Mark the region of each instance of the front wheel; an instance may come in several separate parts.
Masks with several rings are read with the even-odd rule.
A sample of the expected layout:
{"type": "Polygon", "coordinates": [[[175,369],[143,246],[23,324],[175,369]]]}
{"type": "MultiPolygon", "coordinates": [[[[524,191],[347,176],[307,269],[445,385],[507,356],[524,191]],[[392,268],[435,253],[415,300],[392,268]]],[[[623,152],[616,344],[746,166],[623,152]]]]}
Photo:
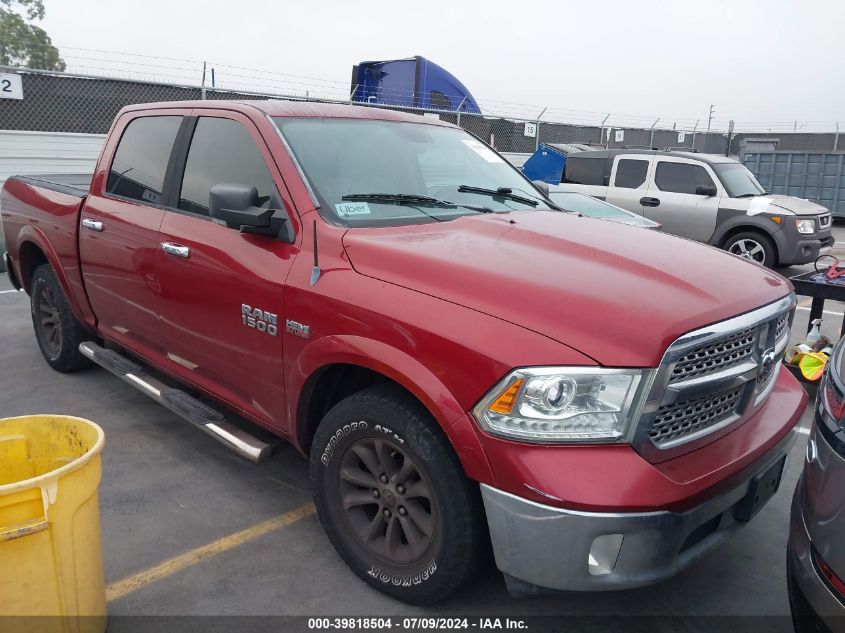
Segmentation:
{"type": "Polygon", "coordinates": [[[359,577],[388,596],[413,604],[432,604],[449,596],[472,576],[481,558],[484,525],[477,486],[468,480],[442,431],[425,409],[408,394],[392,386],[377,386],[352,395],[330,409],[318,428],[311,450],[311,480],[319,517],[335,549],[359,577]]]}
{"type": "Polygon", "coordinates": [[[736,234],[726,241],[723,248],[727,251],[746,259],[754,261],[764,266],[771,268],[777,265],[777,260],[775,247],[771,239],[767,236],[754,231],[749,231],[736,234]]]}

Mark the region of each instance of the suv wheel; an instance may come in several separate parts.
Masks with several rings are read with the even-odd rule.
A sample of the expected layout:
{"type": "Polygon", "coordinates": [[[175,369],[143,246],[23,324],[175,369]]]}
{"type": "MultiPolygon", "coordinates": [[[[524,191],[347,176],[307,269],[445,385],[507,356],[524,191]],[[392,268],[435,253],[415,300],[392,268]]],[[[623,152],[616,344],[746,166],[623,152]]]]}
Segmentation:
{"type": "Polygon", "coordinates": [[[729,252],[744,258],[752,260],[762,265],[772,268],[777,264],[776,257],[776,253],[774,245],[769,237],[757,232],[750,231],[737,234],[728,239],[725,243],[723,248],[729,252]]]}
{"type": "Polygon", "coordinates": [[[61,372],[68,372],[91,366],[92,362],[78,351],[79,344],[92,338],[73,315],[66,297],[50,265],[44,263],[34,271],[31,283],[30,299],[31,303],[31,315],[38,345],[47,363],[54,369],[61,372]]]}
{"type": "Polygon", "coordinates": [[[477,486],[469,481],[439,426],[416,400],[397,387],[385,385],[364,390],[341,401],[326,414],[316,433],[311,450],[311,479],[319,517],[335,549],[360,578],[389,596],[412,604],[430,604],[448,597],[470,578],[480,561],[484,531],[483,514],[477,486]]]}

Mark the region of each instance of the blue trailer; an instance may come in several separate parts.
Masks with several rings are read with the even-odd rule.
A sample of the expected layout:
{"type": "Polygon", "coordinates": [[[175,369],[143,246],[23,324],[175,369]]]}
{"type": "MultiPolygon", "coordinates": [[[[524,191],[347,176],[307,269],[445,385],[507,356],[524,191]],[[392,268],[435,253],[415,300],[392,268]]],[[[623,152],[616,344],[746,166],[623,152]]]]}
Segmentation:
{"type": "Polygon", "coordinates": [[[353,68],[351,86],[352,102],[370,103],[462,112],[481,114],[480,109],[475,99],[464,85],[450,73],[438,65],[420,56],[404,59],[361,62],[353,68]]]}
{"type": "Polygon", "coordinates": [[[539,180],[551,184],[559,184],[562,179],[567,155],[574,152],[585,151],[592,149],[589,145],[576,143],[559,143],[549,144],[541,143],[536,151],[522,166],[523,173],[532,181],[539,180]]]}

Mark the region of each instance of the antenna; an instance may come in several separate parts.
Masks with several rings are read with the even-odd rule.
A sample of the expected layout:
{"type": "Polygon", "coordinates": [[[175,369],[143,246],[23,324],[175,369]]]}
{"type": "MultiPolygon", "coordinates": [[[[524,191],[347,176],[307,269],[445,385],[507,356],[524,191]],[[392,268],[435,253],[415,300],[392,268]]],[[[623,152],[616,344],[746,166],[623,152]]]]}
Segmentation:
{"type": "Polygon", "coordinates": [[[313,266],[310,279],[309,286],[312,287],[316,284],[320,277],[321,271],[319,266],[318,253],[317,224],[316,219],[313,223],[313,266]]]}

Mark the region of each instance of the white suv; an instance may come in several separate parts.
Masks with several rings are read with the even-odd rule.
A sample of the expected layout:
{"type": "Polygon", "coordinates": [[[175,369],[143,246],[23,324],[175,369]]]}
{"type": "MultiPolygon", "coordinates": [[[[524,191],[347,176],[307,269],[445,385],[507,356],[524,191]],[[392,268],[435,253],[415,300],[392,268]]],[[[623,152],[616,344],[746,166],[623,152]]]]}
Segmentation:
{"type": "Polygon", "coordinates": [[[831,236],[831,214],[826,208],[807,200],[789,196],[767,194],[746,167],[733,158],[685,152],[627,149],[576,152],[567,156],[560,185],[550,185],[550,191],[575,191],[599,198],[662,224],[665,232],[711,244],[770,267],[806,263],[829,251],[835,239],[831,236]]]}

